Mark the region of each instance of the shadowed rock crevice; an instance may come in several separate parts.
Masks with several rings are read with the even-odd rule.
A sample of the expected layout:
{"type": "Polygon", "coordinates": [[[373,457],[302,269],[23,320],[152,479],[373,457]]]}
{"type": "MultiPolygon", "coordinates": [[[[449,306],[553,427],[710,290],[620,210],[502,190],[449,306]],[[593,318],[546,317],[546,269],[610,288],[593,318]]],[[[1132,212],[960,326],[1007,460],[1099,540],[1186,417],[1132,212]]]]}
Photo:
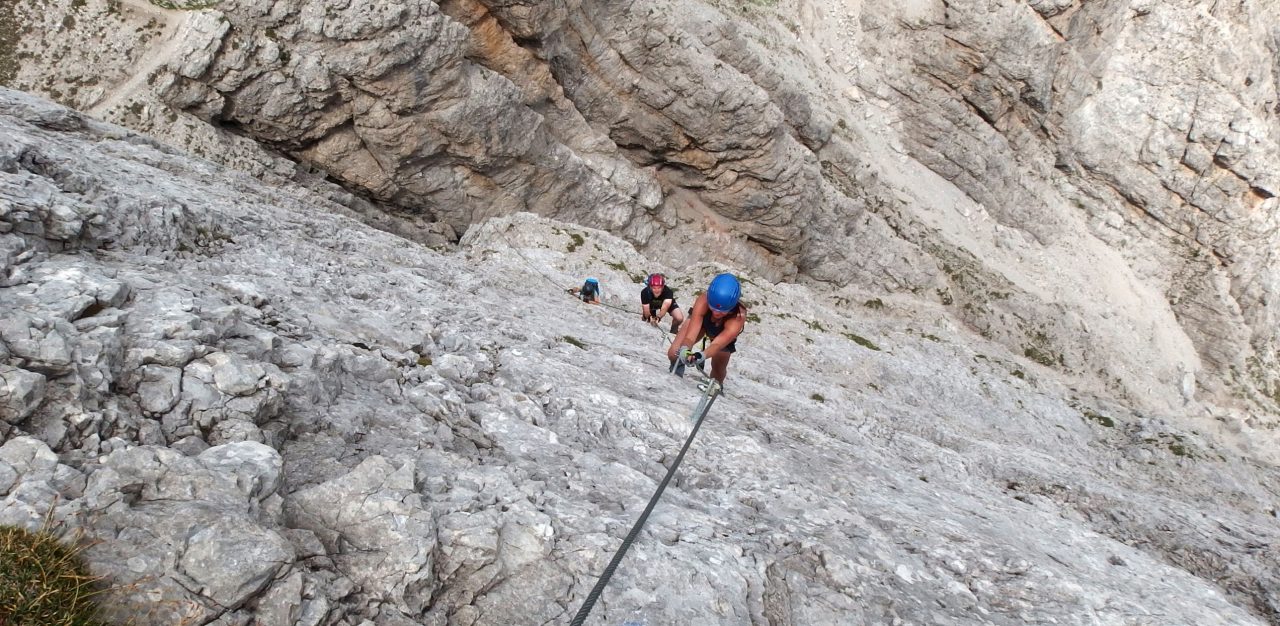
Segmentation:
{"type": "MultiPolygon", "coordinates": [[[[344,182],[367,191],[374,199],[419,211],[424,208],[458,230],[484,216],[531,209],[550,215],[578,214],[586,220],[585,205],[598,215],[611,203],[618,209],[606,220],[616,229],[630,222],[634,205],[555,140],[539,116],[524,105],[513,85],[465,57],[472,32],[428,3],[413,4],[385,14],[352,8],[340,10],[317,3],[276,19],[266,28],[249,13],[226,13],[234,27],[226,32],[227,42],[167,90],[176,104],[219,101],[218,118],[234,121],[253,136],[282,148],[344,182]],[[340,57],[356,49],[366,50],[375,61],[351,64],[340,57]],[[276,62],[259,65],[264,54],[276,62]]],[[[643,189],[633,183],[630,193],[641,196],[643,189]]]]}

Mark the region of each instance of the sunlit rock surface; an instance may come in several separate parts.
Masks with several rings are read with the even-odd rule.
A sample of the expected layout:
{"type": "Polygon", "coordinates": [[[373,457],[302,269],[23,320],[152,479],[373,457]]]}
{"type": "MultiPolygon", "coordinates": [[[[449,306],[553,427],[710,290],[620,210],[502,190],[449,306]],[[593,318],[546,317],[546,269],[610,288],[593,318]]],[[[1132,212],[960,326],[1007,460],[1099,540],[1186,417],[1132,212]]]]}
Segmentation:
{"type": "MultiPolygon", "coordinates": [[[[722,265],[703,263],[684,270],[652,261],[615,235],[522,213],[471,226],[457,248],[440,250],[369,227],[328,195],[296,184],[274,187],[21,93],[0,90],[0,394],[5,440],[0,449],[0,522],[36,527],[48,516],[87,539],[86,558],[115,588],[103,598],[112,614],[155,626],[177,623],[359,625],[568,623],[688,435],[697,387],[666,374],[665,335],[637,319],[638,281],[648,272],[665,271],[684,306],[722,265]],[[588,306],[563,293],[591,274],[605,285],[608,306],[588,306]]],[[[905,295],[846,289],[836,296],[742,272],[750,318],[726,386],[682,467],[587,623],[702,624],[1280,624],[1280,477],[1274,433],[1176,388],[1155,389],[1174,410],[1135,409],[1108,397],[1105,387],[973,333],[942,305],[905,295]]]]}

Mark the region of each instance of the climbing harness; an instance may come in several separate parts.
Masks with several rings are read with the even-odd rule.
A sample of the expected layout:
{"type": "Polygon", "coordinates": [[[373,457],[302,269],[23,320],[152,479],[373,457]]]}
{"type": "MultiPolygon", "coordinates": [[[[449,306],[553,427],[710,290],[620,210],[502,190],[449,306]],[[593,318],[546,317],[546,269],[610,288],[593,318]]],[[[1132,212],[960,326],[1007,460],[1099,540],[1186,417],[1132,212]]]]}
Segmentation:
{"type": "Polygon", "coordinates": [[[627,535],[571,622],[571,626],[582,626],[585,620],[618,566],[655,507],[666,487],[677,470],[700,427],[720,391],[720,383],[713,379],[707,378],[705,383],[700,384],[703,393],[698,404],[690,416],[693,427],[683,446],[642,513],[627,535]]]}

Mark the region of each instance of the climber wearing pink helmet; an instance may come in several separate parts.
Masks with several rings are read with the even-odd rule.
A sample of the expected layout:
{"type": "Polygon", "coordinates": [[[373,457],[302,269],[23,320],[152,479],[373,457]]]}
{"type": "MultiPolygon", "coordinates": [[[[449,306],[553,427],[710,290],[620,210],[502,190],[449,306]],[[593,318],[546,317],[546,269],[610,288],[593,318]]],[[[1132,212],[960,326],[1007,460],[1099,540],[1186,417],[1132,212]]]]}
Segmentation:
{"type": "Polygon", "coordinates": [[[670,287],[665,285],[665,279],[663,275],[654,273],[648,277],[645,287],[640,292],[642,320],[657,326],[669,312],[671,318],[670,333],[677,333],[685,318],[670,287]]]}

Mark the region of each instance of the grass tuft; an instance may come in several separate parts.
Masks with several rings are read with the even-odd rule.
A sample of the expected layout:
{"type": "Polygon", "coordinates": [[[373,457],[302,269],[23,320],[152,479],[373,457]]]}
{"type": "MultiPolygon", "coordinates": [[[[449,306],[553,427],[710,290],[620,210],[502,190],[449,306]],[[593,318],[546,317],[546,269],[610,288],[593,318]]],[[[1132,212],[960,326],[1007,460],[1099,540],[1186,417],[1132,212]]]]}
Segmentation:
{"type": "Polygon", "coordinates": [[[869,340],[853,333],[845,332],[843,334],[846,338],[863,347],[869,349],[876,351],[882,351],[879,347],[869,340]]]}
{"type": "Polygon", "coordinates": [[[208,9],[217,6],[222,0],[200,0],[176,2],[169,0],[150,0],[151,4],[162,9],[173,10],[191,10],[189,11],[208,9]]]}
{"type": "Polygon", "coordinates": [[[57,536],[46,530],[34,532],[11,526],[0,526],[0,624],[19,626],[106,626],[100,618],[95,598],[101,591],[97,584],[102,578],[90,575],[77,548],[61,544],[57,536]]]}
{"type": "Polygon", "coordinates": [[[563,341],[586,351],[587,345],[581,341],[571,336],[566,335],[562,337],[562,341],[563,341]]]}
{"type": "Polygon", "coordinates": [[[1056,364],[1053,356],[1043,351],[1036,346],[1029,345],[1024,347],[1024,356],[1031,360],[1047,367],[1052,367],[1056,364]]]}
{"type": "Polygon", "coordinates": [[[1105,427],[1112,428],[1115,426],[1113,419],[1107,416],[1098,413],[1088,409],[1084,409],[1082,412],[1087,419],[1094,421],[1105,427]]]}

